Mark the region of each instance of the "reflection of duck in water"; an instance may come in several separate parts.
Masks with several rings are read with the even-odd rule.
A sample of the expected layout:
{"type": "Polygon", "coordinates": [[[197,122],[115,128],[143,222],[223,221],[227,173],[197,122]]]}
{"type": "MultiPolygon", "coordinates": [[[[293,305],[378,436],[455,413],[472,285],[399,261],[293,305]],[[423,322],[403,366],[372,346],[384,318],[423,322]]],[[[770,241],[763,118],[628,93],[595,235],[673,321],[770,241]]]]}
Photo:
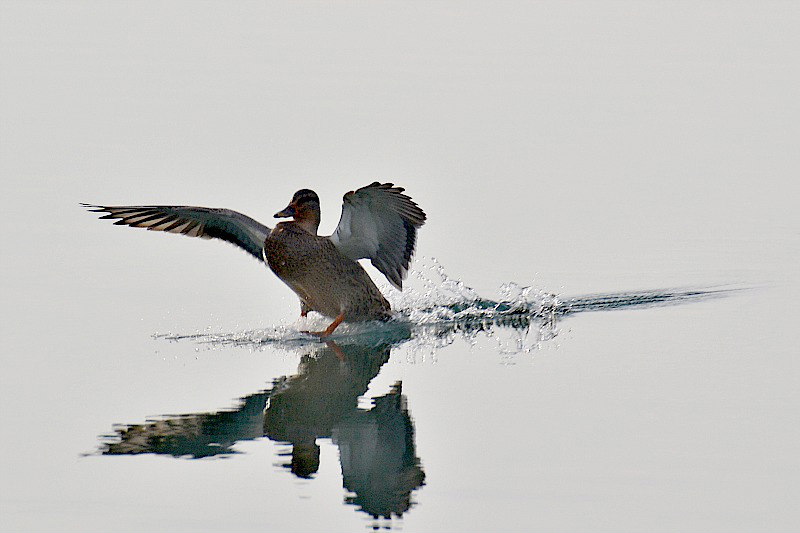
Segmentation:
{"type": "Polygon", "coordinates": [[[378,374],[381,367],[388,359],[390,354],[390,346],[374,348],[357,345],[338,346],[330,342],[311,357],[305,355],[300,363],[298,374],[284,379],[273,389],[263,420],[263,434],[274,440],[293,444],[292,471],[300,477],[307,477],[317,471],[319,448],[315,442],[318,437],[330,437],[333,428],[357,408],[359,396],[365,393],[371,380],[378,374]]]}
{"type": "Polygon", "coordinates": [[[425,475],[415,454],[414,427],[398,382],[389,393],[373,400],[374,406],[369,410],[358,409],[358,398],[366,392],[370,382],[390,356],[391,345],[385,344],[375,347],[353,344],[340,346],[329,341],[315,353],[301,358],[298,374],[276,380],[272,389],[247,396],[236,410],[184,415],[137,425],[117,427],[114,440],[104,444],[101,451],[107,455],[154,453],[185,457],[203,457],[233,454],[232,446],[238,441],[265,437],[292,445],[292,459],[286,466],[298,477],[311,478],[319,468],[320,449],[316,442],[320,438],[330,438],[339,448],[344,487],[352,494],[345,500],[373,516],[401,515],[411,507],[411,492],[423,484],[425,475]]]}
{"type": "Polygon", "coordinates": [[[390,305],[357,260],[367,258],[396,288],[401,289],[415,248],[417,229],[425,223],[426,215],[400,187],[376,182],[345,194],[340,222],[330,237],[317,236],[320,220],[320,203],[316,192],[306,189],[296,192],[287,208],[275,214],[276,218],[293,218],[271,229],[244,215],[233,210],[178,206],[99,206],[82,204],[94,211],[108,213],[101,218],[119,219],[114,223],[198,237],[223,239],[240,247],[258,259],[267,263],[271,270],[297,294],[301,302],[301,315],[314,310],[334,320],[327,329],[316,334],[328,337],[343,320],[348,322],[385,319],[389,317],[390,305]]]}

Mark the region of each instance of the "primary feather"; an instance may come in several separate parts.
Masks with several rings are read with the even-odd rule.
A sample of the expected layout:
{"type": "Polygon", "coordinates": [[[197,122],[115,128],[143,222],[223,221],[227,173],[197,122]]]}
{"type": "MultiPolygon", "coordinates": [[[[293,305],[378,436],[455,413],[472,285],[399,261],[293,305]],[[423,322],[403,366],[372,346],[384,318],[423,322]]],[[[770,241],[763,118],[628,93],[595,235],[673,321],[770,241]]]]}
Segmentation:
{"type": "Polygon", "coordinates": [[[227,241],[241,248],[259,260],[263,261],[262,252],[264,242],[270,232],[270,228],[234,210],[184,206],[104,206],[88,204],[80,204],[91,211],[107,213],[100,219],[117,219],[115,224],[147,229],[153,231],[159,231],[209,239],[215,238],[227,241]]]}

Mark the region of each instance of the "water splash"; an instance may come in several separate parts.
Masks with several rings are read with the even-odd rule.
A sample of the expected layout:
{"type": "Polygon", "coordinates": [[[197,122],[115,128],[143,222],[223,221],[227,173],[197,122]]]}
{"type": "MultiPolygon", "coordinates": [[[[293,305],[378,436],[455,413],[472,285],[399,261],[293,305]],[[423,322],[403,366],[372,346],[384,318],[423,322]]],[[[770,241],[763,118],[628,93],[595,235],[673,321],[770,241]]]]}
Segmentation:
{"type": "MultiPolygon", "coordinates": [[[[497,339],[500,353],[512,354],[531,351],[558,336],[558,321],[570,315],[583,312],[676,305],[726,296],[743,288],[720,287],[647,290],[565,297],[533,287],[509,282],[500,286],[497,301],[483,297],[461,280],[450,277],[440,263],[433,258],[418,260],[404,291],[399,291],[388,285],[381,288],[395,311],[395,317],[387,322],[342,324],[329,339],[372,345],[412,342],[418,350],[434,350],[461,338],[474,345],[480,336],[497,339]]],[[[313,313],[289,326],[277,326],[233,333],[199,332],[191,334],[157,334],[153,337],[174,341],[189,340],[214,346],[233,345],[256,349],[277,345],[291,349],[298,349],[310,343],[316,344],[319,340],[302,331],[324,329],[330,320],[313,313]]]]}

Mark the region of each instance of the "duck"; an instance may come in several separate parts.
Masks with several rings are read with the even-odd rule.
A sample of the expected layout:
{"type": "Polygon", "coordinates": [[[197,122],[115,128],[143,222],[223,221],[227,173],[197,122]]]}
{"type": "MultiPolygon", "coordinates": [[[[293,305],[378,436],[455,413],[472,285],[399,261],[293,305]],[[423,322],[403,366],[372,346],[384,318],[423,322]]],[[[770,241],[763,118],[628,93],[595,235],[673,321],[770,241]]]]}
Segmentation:
{"type": "Polygon", "coordinates": [[[311,189],[301,189],[294,194],[288,206],[273,216],[279,219],[287,218],[271,228],[237,211],[218,208],[162,205],[136,206],[108,206],[82,203],[81,206],[92,212],[104,213],[98,218],[115,220],[114,224],[206,239],[216,239],[232,243],[263,263],[299,297],[302,318],[313,311],[333,320],[323,331],[304,332],[323,338],[328,338],[342,322],[385,321],[392,317],[391,305],[358,261],[366,258],[397,290],[402,290],[416,246],[418,229],[426,222],[426,214],[404,191],[392,183],[376,182],[344,194],[340,220],[332,236],[318,236],[321,214],[319,196],[311,189]]]}

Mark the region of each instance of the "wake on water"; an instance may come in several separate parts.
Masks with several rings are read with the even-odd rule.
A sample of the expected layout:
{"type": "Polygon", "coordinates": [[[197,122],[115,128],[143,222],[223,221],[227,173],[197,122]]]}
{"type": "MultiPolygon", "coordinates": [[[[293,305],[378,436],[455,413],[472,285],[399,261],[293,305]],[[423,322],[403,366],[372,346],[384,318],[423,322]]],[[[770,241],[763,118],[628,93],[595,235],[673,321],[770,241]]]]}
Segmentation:
{"type": "MultiPolygon", "coordinates": [[[[564,297],[529,286],[521,286],[512,282],[501,285],[499,300],[486,299],[460,280],[452,279],[435,259],[417,261],[412,277],[420,287],[411,286],[402,292],[388,286],[381,288],[395,311],[395,317],[389,321],[343,324],[327,340],[351,344],[374,345],[399,344],[410,342],[431,347],[450,344],[458,335],[472,342],[478,334],[494,335],[502,331],[511,332],[515,338],[510,351],[528,351],[541,342],[557,335],[556,323],[565,317],[584,312],[677,305],[727,296],[744,288],[727,286],[698,288],[662,289],[564,297]]],[[[290,348],[320,343],[319,339],[303,332],[310,329],[324,329],[330,319],[311,316],[288,326],[278,326],[232,333],[199,332],[191,334],[157,333],[154,338],[176,341],[188,340],[212,346],[230,345],[253,348],[272,346],[290,348]]]]}

